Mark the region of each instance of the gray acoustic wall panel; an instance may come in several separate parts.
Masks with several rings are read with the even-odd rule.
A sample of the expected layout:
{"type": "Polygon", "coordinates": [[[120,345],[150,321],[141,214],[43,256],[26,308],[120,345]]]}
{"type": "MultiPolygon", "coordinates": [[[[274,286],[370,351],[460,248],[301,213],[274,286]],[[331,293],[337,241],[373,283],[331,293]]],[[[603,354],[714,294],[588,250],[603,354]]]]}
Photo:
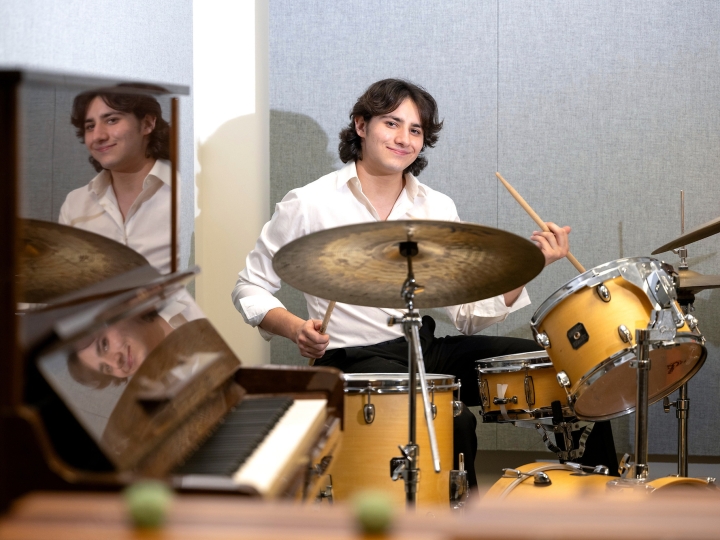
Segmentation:
{"type": "MultiPolygon", "coordinates": [[[[718,195],[715,180],[720,163],[718,126],[720,121],[720,67],[716,29],[720,21],[720,6],[710,2],[554,2],[500,2],[498,126],[499,169],[544,219],[573,226],[572,252],[588,268],[624,257],[645,256],[680,233],[680,189],[685,191],[687,229],[718,216],[718,195]]],[[[697,297],[697,314],[708,342],[709,355],[706,365],[690,383],[691,397],[717,396],[718,316],[717,292],[706,291],[697,297]]],[[[695,454],[717,454],[719,442],[716,399],[706,405],[693,407],[691,415],[691,451],[695,454]]],[[[669,453],[676,451],[676,415],[665,415],[659,405],[652,408],[650,452],[669,453]]],[[[536,305],[578,273],[566,260],[550,266],[528,287],[536,305]]],[[[691,269],[708,274],[720,274],[716,238],[690,245],[691,269]]],[[[533,224],[507,193],[501,193],[498,227],[522,234],[533,224]]],[[[526,313],[518,312],[505,323],[513,328],[510,333],[529,336],[526,313]]],[[[633,424],[628,422],[616,436],[632,442],[633,424]]],[[[593,313],[577,314],[591,328],[593,313]]],[[[659,256],[674,264],[679,260],[672,252],[659,256]]],[[[588,367],[603,359],[587,358],[588,367]]],[[[623,306],[617,305],[618,318],[623,306]]]]}
{"type": "MultiPolygon", "coordinates": [[[[680,235],[679,190],[685,190],[686,230],[711,220],[720,214],[715,176],[720,164],[720,62],[716,29],[720,26],[720,4],[708,1],[583,1],[535,2],[530,0],[467,2],[368,2],[346,6],[328,2],[292,2],[287,0],[271,2],[271,197],[274,204],[291,188],[304,184],[337,167],[337,136],[355,99],[369,83],[386,76],[406,77],[425,86],[437,99],[446,124],[437,147],[429,153],[430,164],[419,179],[453,197],[463,220],[494,226],[528,237],[536,226],[493,176],[498,169],[544,219],[572,227],[571,250],[587,269],[625,257],[649,256],[653,249],[680,235]]],[[[690,384],[692,404],[690,449],[694,455],[719,455],[718,402],[720,338],[720,292],[716,289],[697,294],[695,312],[707,341],[708,361],[690,384]]],[[[578,274],[569,261],[560,261],[549,267],[527,287],[534,303],[486,332],[530,338],[530,316],[553,292],[578,274]]],[[[480,427],[482,449],[537,449],[539,438],[535,432],[504,425],[485,425],[480,427]]],[[[676,420],[658,405],[651,407],[650,452],[667,454],[676,451],[676,420]]],[[[717,236],[689,245],[691,270],[720,275],[717,236]]],[[[632,415],[613,422],[618,451],[632,450],[632,415]]],[[[273,363],[303,363],[289,342],[273,340],[273,363]]],[[[282,292],[290,309],[303,316],[302,295],[282,292]]],[[[440,324],[437,333],[455,333],[435,309],[440,324]]],[[[677,255],[666,253],[659,257],[677,264],[677,255]]],[[[590,368],[604,359],[588,358],[590,368]]]]}

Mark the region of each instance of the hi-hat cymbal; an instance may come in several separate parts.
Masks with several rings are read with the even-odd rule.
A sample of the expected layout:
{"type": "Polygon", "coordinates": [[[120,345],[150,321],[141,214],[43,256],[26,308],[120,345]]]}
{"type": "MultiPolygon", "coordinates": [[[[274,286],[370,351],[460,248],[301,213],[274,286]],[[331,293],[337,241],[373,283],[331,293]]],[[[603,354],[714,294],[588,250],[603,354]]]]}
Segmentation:
{"type": "Polygon", "coordinates": [[[326,299],[355,305],[394,308],[407,307],[400,293],[408,272],[407,259],[399,253],[399,243],[410,239],[418,244],[418,254],[411,259],[416,282],[425,288],[415,296],[415,308],[427,308],[456,305],[496,296],[525,284],[539,274],[544,266],[544,258],[540,250],[530,241],[505,231],[468,223],[420,220],[364,223],[324,230],[299,238],[279,250],[273,260],[273,268],[285,282],[303,292],[326,299]]]}
{"type": "Polygon", "coordinates": [[[720,287],[720,275],[705,275],[689,270],[681,270],[677,271],[679,276],[678,290],[683,290],[694,293],[707,289],[720,287]]]}
{"type": "Polygon", "coordinates": [[[28,303],[46,303],[53,298],[75,291],[138,267],[150,264],[143,256],[126,246],[100,235],[83,230],[51,222],[28,219],[19,220],[19,233],[18,244],[19,256],[17,280],[17,301],[28,303]]]}
{"type": "Polygon", "coordinates": [[[653,255],[665,252],[697,241],[716,234],[720,231],[720,217],[719,217],[696,228],[682,235],[652,252],[653,255]]]}

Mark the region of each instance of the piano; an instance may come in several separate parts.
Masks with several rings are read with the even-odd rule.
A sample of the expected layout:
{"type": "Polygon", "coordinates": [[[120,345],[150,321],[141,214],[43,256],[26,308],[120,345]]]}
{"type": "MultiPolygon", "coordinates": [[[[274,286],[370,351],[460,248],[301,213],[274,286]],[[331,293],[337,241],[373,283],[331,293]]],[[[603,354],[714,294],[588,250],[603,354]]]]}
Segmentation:
{"type": "MultiPolygon", "coordinates": [[[[124,246],[103,238],[97,240],[56,224],[57,208],[40,209],[48,215],[37,216],[31,210],[44,201],[32,194],[58,190],[58,184],[77,175],[55,164],[41,173],[37,156],[53,154],[25,149],[28,144],[47,144],[46,134],[32,131],[58,117],[60,124],[67,122],[66,106],[77,92],[89,88],[110,86],[120,82],[24,71],[0,71],[0,228],[0,338],[4,347],[0,365],[0,513],[22,494],[37,490],[117,490],[141,478],[160,478],[181,491],[236,494],[265,499],[314,500],[332,466],[332,459],[341,441],[343,382],[339,371],[329,368],[274,366],[244,367],[184,289],[199,269],[160,275],[142,259],[121,256],[124,246]],[[46,272],[45,247],[67,236],[95,246],[95,256],[118,252],[122,269],[104,275],[66,264],[51,260],[53,272],[46,272]],[[53,298],[45,303],[30,296],[53,289],[53,298]],[[41,124],[32,114],[48,111],[41,124]],[[27,257],[37,257],[31,273],[27,257]],[[51,179],[41,176],[51,169],[51,179]]],[[[69,126],[66,141],[48,143],[78,153],[87,169],[87,155],[69,126]]],[[[157,96],[188,93],[188,88],[156,85],[151,89],[157,96]]],[[[171,141],[171,156],[177,157],[177,137],[171,141]]],[[[176,232],[174,228],[170,243],[176,246],[176,232]]],[[[53,200],[63,200],[61,191],[53,200]]]]}

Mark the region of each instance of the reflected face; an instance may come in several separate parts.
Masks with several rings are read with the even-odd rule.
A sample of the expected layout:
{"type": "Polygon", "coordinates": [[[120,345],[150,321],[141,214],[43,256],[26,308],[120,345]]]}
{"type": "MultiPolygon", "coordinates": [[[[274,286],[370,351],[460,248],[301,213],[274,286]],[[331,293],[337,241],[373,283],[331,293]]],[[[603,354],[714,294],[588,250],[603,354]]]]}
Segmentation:
{"type": "Polygon", "coordinates": [[[423,148],[423,131],[420,117],[416,104],[407,97],[395,110],[384,115],[372,117],[368,123],[361,117],[355,118],[355,126],[358,134],[362,139],[362,164],[364,168],[375,174],[381,175],[401,173],[413,163],[423,148]]]}
{"type": "Polygon", "coordinates": [[[160,318],[149,321],[138,318],[127,321],[122,321],[106,329],[97,335],[90,344],[77,352],[77,356],[81,363],[87,367],[104,374],[119,378],[125,378],[134,374],[142,364],[150,352],[164,339],[165,335],[160,318]]]}
{"type": "Polygon", "coordinates": [[[146,150],[149,135],[154,129],[155,119],[147,115],[141,122],[134,114],[118,111],[108,106],[99,95],[89,105],[85,116],[84,141],[93,158],[97,160],[106,170],[122,172],[134,172],[140,169],[147,161],[146,150]]]}

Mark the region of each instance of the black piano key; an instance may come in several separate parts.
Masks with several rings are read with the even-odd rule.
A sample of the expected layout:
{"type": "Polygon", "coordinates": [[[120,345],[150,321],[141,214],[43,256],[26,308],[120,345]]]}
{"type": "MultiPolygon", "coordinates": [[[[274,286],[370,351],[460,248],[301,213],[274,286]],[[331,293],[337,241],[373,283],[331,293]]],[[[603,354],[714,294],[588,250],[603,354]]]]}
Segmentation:
{"type": "Polygon", "coordinates": [[[279,398],[274,397],[247,400],[243,401],[220,422],[215,431],[175,472],[181,474],[231,475],[246,461],[292,404],[293,400],[289,398],[279,398]]]}

